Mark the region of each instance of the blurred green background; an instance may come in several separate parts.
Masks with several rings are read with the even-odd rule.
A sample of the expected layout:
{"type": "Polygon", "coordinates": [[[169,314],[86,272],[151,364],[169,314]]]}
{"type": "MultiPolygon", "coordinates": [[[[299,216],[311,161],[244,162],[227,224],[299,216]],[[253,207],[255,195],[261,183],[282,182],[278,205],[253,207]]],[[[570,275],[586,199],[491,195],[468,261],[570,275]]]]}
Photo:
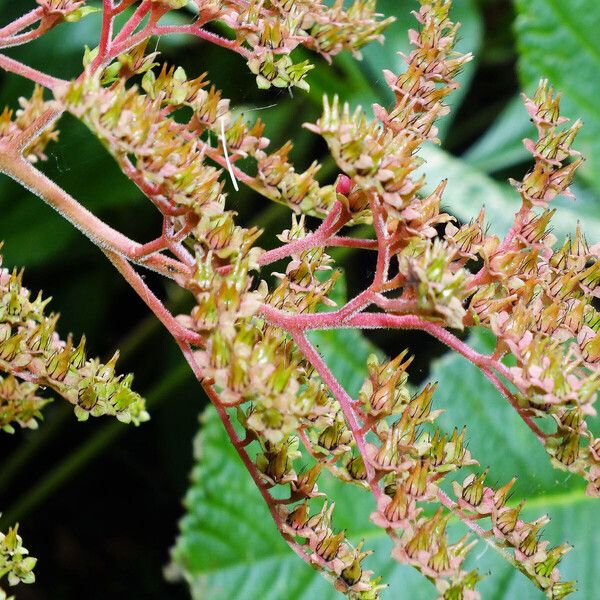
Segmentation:
{"type": "MultiPolygon", "coordinates": [[[[121,369],[135,372],[137,389],[148,397],[153,420],[137,429],[101,419],[77,424],[69,407],[57,402],[49,406],[41,430],[0,437],[0,505],[3,525],[19,520],[27,548],[38,558],[37,585],[19,588],[19,598],[189,598],[187,584],[166,582],[163,571],[176,538],[193,461],[192,445],[206,401],[171,341],[96,248],[43,203],[4,176],[0,180],[0,239],[5,239],[5,264],[26,266],[26,285],[54,297],[51,307],[62,314],[59,331],[87,335],[90,351],[106,359],[117,346],[122,350],[121,369]]],[[[462,220],[469,219],[485,203],[492,230],[506,231],[517,200],[505,182],[509,176],[521,177],[529,163],[520,139],[533,133],[517,94],[522,87],[529,89],[544,75],[565,93],[565,113],[584,118],[586,127],[577,146],[589,159],[576,187],[579,202],[561,201],[554,231],[561,237],[580,219],[591,242],[600,240],[600,41],[600,5],[594,0],[538,0],[455,0],[455,17],[462,22],[460,49],[477,55],[462,77],[464,87],[452,97],[454,111],[441,128],[443,147],[425,149],[430,188],[448,176],[447,208],[462,220]]],[[[375,346],[392,355],[408,345],[417,356],[410,374],[415,385],[432,376],[444,381],[437,402],[450,410],[443,424],[470,424],[472,450],[504,480],[519,472],[523,476],[517,495],[534,496],[535,515],[554,506],[552,536],[582,541],[568,560],[567,571],[581,580],[578,598],[597,598],[595,553],[600,539],[585,523],[600,516],[598,508],[582,497],[582,483],[568,480],[550,470],[545,457],[497,398],[460,360],[442,356],[444,349],[424,335],[379,332],[366,339],[327,335],[320,340],[350,390],[360,384],[365,363],[356,360],[375,346]],[[342,348],[360,348],[353,357],[342,348]]],[[[310,600],[335,596],[282,549],[261,506],[209,414],[205,433],[196,444],[206,449],[187,500],[189,509],[174,556],[187,569],[195,597],[213,600],[310,600]],[[205,530],[209,520],[218,533],[205,530]]],[[[380,0],[381,12],[397,16],[384,46],[368,47],[360,64],[347,55],[336,59],[332,68],[320,61],[310,76],[311,93],[259,92],[241,59],[197,40],[181,37],[160,39],[162,55],[194,76],[204,71],[232,102],[251,117],[262,116],[274,148],[290,138],[295,139],[294,157],[298,170],[323,157],[322,181],[331,182],[337,175],[321,141],[300,126],[319,117],[323,92],[337,93],[356,104],[390,101],[380,70],[402,68],[396,50],[406,50],[413,0],[380,0]]],[[[86,128],[70,117],[62,118],[60,142],[50,148],[43,170],[100,217],[140,241],[152,240],[160,224],[157,213],[120,171],[86,128]]],[[[80,71],[83,46],[97,44],[98,18],[92,15],[78,24],[61,26],[41,40],[6,53],[54,75],[70,79],[80,71]]],[[[271,248],[277,234],[289,224],[289,212],[243,190],[229,197],[242,222],[258,224],[266,230],[260,244],[271,248]]],[[[519,576],[495,564],[500,572],[486,581],[484,598],[538,598],[537,593],[519,576]]],[[[431,598],[429,584],[397,570],[389,560],[378,564],[396,584],[386,597],[431,598]]],[[[336,256],[345,268],[349,295],[358,290],[374,267],[368,254],[341,252],[336,256]]],[[[32,92],[30,83],[0,72],[0,105],[16,106],[18,96],[32,92]]],[[[146,279],[175,312],[189,309],[188,300],[151,273],[146,279]]],[[[368,514],[370,500],[351,497],[341,509],[342,526],[368,514]]],[[[36,5],[29,1],[0,0],[0,25],[36,5]]],[[[376,546],[386,546],[365,524],[365,535],[376,546]]],[[[490,553],[480,550],[482,569],[490,553]]],[[[168,568],[172,580],[179,568],[168,568]]]]}

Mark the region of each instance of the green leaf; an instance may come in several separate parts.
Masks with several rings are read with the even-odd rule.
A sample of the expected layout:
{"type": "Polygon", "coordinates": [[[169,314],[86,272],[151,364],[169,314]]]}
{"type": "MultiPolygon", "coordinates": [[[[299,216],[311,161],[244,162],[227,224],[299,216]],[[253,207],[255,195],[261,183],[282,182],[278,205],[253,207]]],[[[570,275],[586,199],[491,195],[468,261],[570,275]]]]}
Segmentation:
{"type": "Polygon", "coordinates": [[[522,140],[527,137],[532,135],[532,124],[524,107],[522,98],[518,95],[510,101],[486,132],[462,155],[463,159],[478,169],[488,173],[493,173],[520,163],[532,160],[531,156],[524,146],[522,140]]]}
{"type": "MultiPolygon", "coordinates": [[[[477,216],[482,205],[484,205],[491,232],[503,236],[512,225],[514,213],[519,209],[520,201],[518,194],[510,185],[499,183],[465,161],[455,157],[433,145],[426,145],[420,154],[427,160],[423,170],[427,177],[426,191],[432,192],[442,179],[449,179],[443,200],[444,207],[462,221],[467,221],[477,216]]],[[[600,213],[598,203],[594,196],[585,193],[575,202],[564,198],[552,203],[558,210],[552,222],[554,235],[561,238],[575,231],[576,224],[580,220],[584,232],[592,242],[600,238],[600,213]]]]}
{"type": "Polygon", "coordinates": [[[582,169],[582,173],[594,186],[596,190],[600,190],[600,105],[598,101],[600,94],[600,7],[597,0],[572,0],[568,3],[561,0],[516,0],[518,15],[515,25],[520,56],[519,71],[525,88],[535,86],[540,78],[548,78],[553,86],[562,92],[562,112],[573,119],[580,118],[584,121],[584,126],[577,139],[576,148],[589,159],[582,169]]]}
{"type": "MultiPolygon", "coordinates": [[[[209,409],[203,418],[203,426],[195,445],[196,465],[192,474],[192,486],[185,500],[187,512],[180,525],[181,533],[172,554],[176,569],[188,580],[195,600],[231,600],[281,600],[332,600],[341,598],[324,578],[302,563],[281,540],[264,504],[227,437],[214,410],[209,409]]],[[[504,402],[477,369],[461,357],[449,354],[433,364],[432,378],[441,382],[435,404],[447,411],[440,419],[440,424],[449,431],[456,425],[468,424],[470,449],[484,466],[489,464],[494,482],[503,483],[515,474],[523,475],[516,489],[515,500],[526,495],[529,501],[525,514],[528,519],[548,512],[553,520],[543,535],[557,543],[567,540],[576,546],[563,562],[563,577],[579,579],[579,598],[592,600],[597,597],[595,575],[600,566],[600,556],[595,550],[600,542],[600,531],[588,525],[600,518],[600,504],[584,496],[583,483],[553,470],[544,451],[510,406],[504,402]]],[[[336,526],[348,529],[356,543],[363,537],[368,548],[376,551],[370,558],[370,567],[391,586],[381,597],[385,600],[401,597],[422,600],[435,597],[432,586],[411,569],[396,564],[389,556],[391,545],[384,532],[370,524],[367,517],[373,508],[372,499],[364,491],[327,479],[322,487],[336,498],[336,526]]],[[[528,581],[484,543],[480,542],[471,554],[470,565],[492,573],[480,586],[482,597],[503,600],[543,598],[528,581]]],[[[472,341],[483,351],[492,348],[491,336],[476,332],[472,341]]],[[[342,354],[329,354],[330,348],[323,342],[321,349],[333,369],[341,368],[334,363],[342,354]]],[[[462,524],[453,522],[451,536],[462,535],[462,524]]],[[[358,361],[363,353],[358,345],[355,354],[358,361]]]]}

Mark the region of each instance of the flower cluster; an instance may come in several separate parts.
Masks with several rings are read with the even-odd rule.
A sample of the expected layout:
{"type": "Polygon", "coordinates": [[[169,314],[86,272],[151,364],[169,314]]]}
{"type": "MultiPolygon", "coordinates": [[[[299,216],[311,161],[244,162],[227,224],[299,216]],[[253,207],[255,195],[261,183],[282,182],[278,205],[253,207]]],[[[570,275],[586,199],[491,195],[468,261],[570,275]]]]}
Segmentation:
{"type": "Polygon", "coordinates": [[[445,474],[475,463],[464,445],[464,432],[455,431],[450,438],[437,429],[430,428],[441,411],[432,411],[432,399],[435,389],[433,384],[411,396],[407,388],[406,370],[412,359],[406,359],[407,353],[403,352],[395,360],[380,362],[373,355],[369,360],[369,377],[363,386],[355,408],[376,441],[366,443],[366,454],[374,472],[375,492],[378,510],[371,515],[372,520],[391,534],[395,542],[393,557],[402,563],[411,565],[435,582],[441,597],[451,597],[452,593],[468,594],[480,577],[474,572],[465,572],[461,567],[470,546],[465,538],[450,544],[446,534],[446,525],[451,513],[440,506],[433,516],[423,516],[423,506],[439,503],[440,484],[445,474]]]}
{"type": "MultiPolygon", "coordinates": [[[[125,172],[165,215],[182,218],[192,213],[194,222],[200,220],[195,237],[202,240],[216,226],[221,231],[239,231],[232,221],[234,213],[224,211],[224,197],[220,170],[206,163],[207,158],[229,169],[233,175],[268,198],[287,205],[297,212],[325,215],[336,200],[333,186],[319,186],[314,178],[319,168],[314,164],[305,173],[297,173],[288,160],[288,155],[293,146],[289,143],[269,154],[265,150],[270,141],[262,135],[264,126],[260,121],[250,125],[230,111],[229,104],[214,87],[210,87],[205,75],[190,80],[183,69],[163,67],[157,75],[153,69],[155,55],[145,56],[143,45],[126,55],[122,55],[102,73],[90,73],[83,79],[58,92],[58,97],[72,113],[83,120],[103,142],[125,172]],[[249,157],[255,161],[257,174],[251,177],[234,166],[237,161],[249,157]],[[170,115],[183,107],[192,108],[192,114],[187,123],[179,123],[170,115]],[[126,86],[127,79],[143,73],[142,88],[126,86]],[[217,140],[216,146],[211,145],[211,140],[217,140]]],[[[241,244],[251,245],[255,236],[252,232],[248,240],[226,241],[232,247],[241,244]]]]}
{"type": "Polygon", "coordinates": [[[249,69],[255,74],[259,88],[278,87],[282,88],[294,86],[304,89],[309,89],[305,77],[313,67],[308,60],[295,63],[290,55],[295,48],[302,45],[324,56],[327,60],[346,49],[358,54],[361,47],[375,40],[381,41],[383,30],[393,19],[381,19],[375,9],[377,3],[373,0],[354,0],[348,6],[341,0],[330,3],[319,1],[297,1],[281,0],[266,2],[262,0],[252,0],[246,3],[225,0],[205,3],[201,8],[205,12],[213,11],[210,18],[220,20],[230,28],[235,36],[235,43],[247,57],[249,69]]]}
{"type": "Polygon", "coordinates": [[[398,76],[389,71],[385,71],[385,78],[396,98],[394,107],[389,111],[378,105],[372,106],[377,119],[370,120],[359,106],[352,114],[347,103],[341,111],[337,97],[330,106],[326,99],[324,114],[318,122],[306,126],[325,138],[340,169],[353,179],[357,190],[368,197],[375,198],[385,212],[387,228],[391,233],[406,222],[410,222],[427,212],[424,208],[440,195],[438,190],[432,198],[423,200],[417,193],[424,183],[420,180],[412,180],[410,176],[423,162],[414,152],[426,139],[435,141],[437,133],[435,121],[449,111],[443,100],[457,85],[453,79],[472,56],[455,54],[453,47],[458,28],[448,17],[451,4],[448,0],[423,4],[416,16],[422,25],[421,32],[411,32],[410,37],[416,49],[404,58],[407,64],[406,72],[398,76]]]}
{"type": "Polygon", "coordinates": [[[106,364],[86,357],[85,337],[75,346],[70,336],[66,342],[60,339],[55,330],[58,319],[56,315],[45,316],[45,309],[49,301],[38,294],[34,299],[22,283],[23,273],[0,268],[0,371],[8,375],[0,379],[0,423],[4,429],[10,431],[12,422],[27,427],[35,427],[34,419],[39,416],[39,411],[46,402],[37,395],[40,388],[48,387],[74,405],[75,413],[78,419],[84,420],[91,416],[112,415],[122,422],[138,424],[149,418],[142,398],[131,389],[132,375],[124,377],[114,374],[118,353],[106,364]]]}
{"type": "Polygon", "coordinates": [[[433,425],[439,411],[432,411],[432,398],[435,386],[429,385],[413,396],[407,393],[405,371],[410,361],[404,352],[394,360],[381,364],[372,356],[369,366],[370,375],[361,392],[357,409],[378,440],[377,444],[368,444],[367,452],[384,489],[378,496],[377,510],[371,517],[374,522],[386,530],[395,532],[396,545],[392,555],[400,562],[412,565],[434,581],[442,598],[464,597],[475,598],[474,586],[480,578],[476,571],[464,572],[461,566],[472,544],[465,537],[451,544],[446,536],[446,525],[452,513],[472,523],[471,528],[481,536],[494,539],[499,547],[514,550],[515,565],[553,598],[560,598],[559,590],[571,589],[572,585],[561,582],[556,566],[568,547],[547,550],[548,542],[539,542],[538,533],[544,523],[543,517],[530,524],[518,520],[522,505],[506,506],[514,480],[496,491],[484,485],[485,475],[468,474],[462,485],[452,482],[456,500],[452,502],[440,486],[447,474],[476,463],[465,446],[465,430],[455,430],[449,437],[433,425]],[[431,503],[441,505],[433,515],[423,511],[431,503]],[[482,529],[481,518],[490,518],[490,530],[482,529]]]}
{"type": "Polygon", "coordinates": [[[541,533],[550,520],[546,515],[531,522],[522,521],[519,517],[523,507],[523,502],[516,505],[507,505],[510,491],[516,480],[512,480],[497,490],[485,486],[487,471],[479,475],[471,474],[461,483],[453,482],[454,491],[458,499],[458,506],[463,513],[477,519],[489,518],[491,526],[489,534],[494,536],[504,547],[513,551],[518,568],[552,599],[560,599],[575,591],[575,582],[561,582],[557,567],[563,556],[573,548],[566,543],[549,549],[549,542],[540,539],[541,533]]]}
{"type": "Polygon", "coordinates": [[[0,429],[7,433],[14,433],[14,423],[22,428],[36,429],[38,425],[37,419],[42,419],[41,410],[49,401],[37,395],[38,386],[28,381],[21,382],[12,375],[6,377],[0,376],[0,429]]]}
{"type": "MultiPolygon", "coordinates": [[[[15,113],[6,106],[0,115],[0,144],[8,144],[18,141],[19,137],[34,124],[36,120],[44,114],[49,108],[48,102],[44,101],[43,95],[44,91],[41,86],[36,85],[30,99],[22,97],[19,100],[20,107],[15,113]]],[[[53,127],[46,129],[30,144],[24,149],[24,154],[29,161],[34,163],[40,160],[46,160],[45,150],[49,143],[57,141],[59,132],[53,127]]]]}
{"type": "MultiPolygon", "coordinates": [[[[44,158],[44,148],[57,134],[41,117],[48,108],[38,87],[14,120],[8,111],[0,117],[0,142],[8,148],[25,147],[24,156],[2,158],[2,170],[26,184],[74,221],[104,251],[171,332],[212,402],[287,543],[299,556],[329,577],[338,590],[357,600],[375,600],[383,586],[363,562],[369,552],[333,524],[334,502],[319,487],[323,471],[374,496],[373,522],[390,534],[395,559],[418,570],[437,587],[438,598],[475,600],[480,573],[463,567],[472,543],[468,537],[451,540],[446,529],[450,518],[458,518],[471,532],[496,546],[505,558],[554,600],[572,593],[575,584],[561,581],[557,566],[569,546],[552,547],[539,537],[547,518],[526,522],[521,517],[522,505],[509,501],[513,480],[497,490],[485,484],[486,474],[471,471],[477,463],[465,446],[466,430],[441,431],[433,405],[433,383],[414,393],[408,389],[408,352],[391,360],[369,357],[367,378],[355,400],[341,386],[306,333],[312,329],[393,327],[426,331],[476,364],[513,406],[549,452],[555,465],[585,476],[589,494],[600,496],[600,440],[587,427],[600,386],[600,317],[593,300],[599,298],[599,246],[590,246],[579,229],[559,247],[551,233],[550,201],[567,190],[582,159],[571,147],[581,123],[567,127],[559,111],[559,99],[544,81],[526,107],[537,128],[538,140],[524,142],[536,162],[522,182],[512,182],[523,202],[505,239],[487,234],[484,211],[470,223],[460,223],[441,209],[446,181],[425,195],[419,150],[424,142],[437,142],[437,120],[449,112],[444,99],[457,87],[456,76],[471,57],[453,51],[459,28],[450,18],[451,0],[421,0],[404,73],[384,72],[395,101],[389,107],[373,105],[373,117],[338,100],[325,99],[323,116],[307,128],[324,138],[341,173],[334,186],[317,183],[318,161],[298,173],[290,161],[292,142],[270,151],[262,121],[247,122],[202,74],[192,79],[183,69],[162,64],[157,51],[148,52],[148,38],[173,32],[193,34],[243,55],[261,87],[307,87],[308,62],[295,63],[290,52],[301,45],[329,58],[345,49],[357,53],[365,43],[379,39],[389,20],[378,16],[374,1],[196,0],[198,18],[191,24],[162,26],[158,21],[166,12],[186,6],[185,0],[155,0],[139,3],[119,32],[114,18],[135,1],[104,7],[102,44],[84,55],[84,72],[72,82],[49,81],[58,105],[83,121],[107,148],[124,173],[157,208],[163,219],[162,235],[141,245],[78,211],[76,201],[60,191],[23,159],[44,158]],[[294,211],[291,227],[277,236],[282,245],[267,252],[257,245],[261,230],[240,226],[227,204],[226,177],[294,211]],[[340,307],[331,300],[338,274],[327,248],[338,245],[377,251],[376,272],[367,288],[340,307]],[[189,314],[173,317],[127,261],[156,269],[188,291],[196,301],[189,314]],[[477,324],[494,332],[498,344],[493,355],[481,355],[452,333],[477,324]],[[341,228],[368,223],[373,238],[343,237],[341,228]],[[232,34],[226,39],[203,27],[215,20],[225,24],[232,34]],[[324,219],[315,232],[308,231],[305,215],[324,219]]],[[[130,389],[131,378],[114,375],[115,356],[107,365],[86,358],[83,342],[61,341],[55,332],[56,317],[44,315],[45,300],[31,298],[18,272],[0,271],[0,371],[0,428],[34,427],[45,400],[38,396],[38,386],[48,386],[73,403],[78,418],[107,413],[137,424],[147,418],[142,399],[130,389]]],[[[44,17],[70,21],[85,8],[82,2],[39,1],[44,17]]]]}
{"type": "Polygon", "coordinates": [[[555,425],[555,432],[545,435],[545,444],[556,466],[582,474],[590,483],[588,493],[600,495],[597,456],[593,450],[594,438],[586,424],[585,417],[595,414],[594,406],[600,386],[598,366],[600,359],[600,317],[592,301],[600,296],[600,258],[597,251],[589,246],[579,227],[572,238],[568,238],[558,248],[549,228],[554,211],[546,206],[558,193],[565,193],[582,158],[570,148],[580,124],[559,128],[566,120],[559,115],[559,99],[543,80],[533,99],[526,99],[527,109],[538,129],[538,141],[525,140],[535,159],[534,167],[521,183],[512,182],[521,193],[523,205],[511,234],[504,243],[492,242],[484,256],[487,266],[485,277],[471,301],[471,311],[478,321],[490,327],[497,337],[499,352],[510,352],[518,362],[508,373],[518,391],[521,408],[535,419],[548,420],[555,425]]]}
{"type": "MultiPolygon", "coordinates": [[[[14,586],[20,583],[32,583],[36,580],[33,572],[37,559],[28,555],[28,550],[22,546],[22,539],[18,532],[18,525],[13,528],[10,528],[7,533],[0,532],[0,580],[6,576],[9,586],[14,586]]],[[[13,600],[15,597],[8,597],[4,590],[0,587],[0,600],[13,600]]]]}
{"type": "Polygon", "coordinates": [[[37,4],[43,9],[43,18],[48,21],[53,25],[60,23],[61,21],[76,22],[91,13],[98,12],[98,8],[86,6],[85,0],[36,0],[37,4]]]}
{"type": "Polygon", "coordinates": [[[443,100],[457,85],[453,78],[472,57],[455,53],[453,47],[458,28],[449,18],[450,1],[423,3],[416,16],[422,27],[420,32],[410,32],[410,39],[416,48],[405,59],[407,70],[399,76],[387,71],[384,76],[395,96],[395,105],[389,110],[374,104],[375,119],[369,119],[360,107],[352,113],[347,103],[341,109],[337,96],[331,104],[325,99],[324,114],[316,124],[307,124],[308,128],[324,137],[339,167],[350,179],[350,185],[344,195],[355,219],[372,220],[390,256],[396,256],[399,274],[384,287],[389,292],[400,289],[404,300],[416,303],[421,312],[459,329],[463,327],[465,314],[463,303],[467,296],[465,263],[477,250],[475,245],[483,242],[482,219],[468,228],[458,228],[452,224],[453,218],[439,209],[446,182],[441,183],[432,194],[425,196],[419,194],[425,179],[411,177],[423,162],[415,153],[426,140],[435,141],[437,133],[435,121],[449,111],[443,100]],[[445,238],[438,238],[436,226],[448,223],[445,238]]]}
{"type": "MultiPolygon", "coordinates": [[[[277,507],[282,533],[302,547],[307,560],[334,580],[336,588],[353,598],[367,600],[376,597],[381,584],[361,565],[368,553],[350,543],[343,531],[335,532],[332,523],[333,504],[324,503],[313,515],[314,507],[322,495],[317,488],[317,479],[325,462],[338,476],[356,474],[361,468],[359,460],[353,460],[350,449],[355,443],[337,404],[318,377],[303,362],[302,357],[288,335],[280,329],[267,324],[257,313],[266,296],[266,284],[261,283],[256,291],[252,290],[247,260],[237,259],[230,270],[221,273],[212,266],[210,252],[198,266],[191,284],[197,303],[190,316],[178,317],[181,323],[203,335],[206,345],[194,354],[204,379],[214,387],[222,407],[235,409],[238,422],[245,431],[244,447],[255,448],[252,458],[259,484],[266,491],[278,485],[289,488],[289,500],[277,507]],[[339,469],[334,463],[341,460],[339,469]]],[[[313,290],[308,281],[321,265],[323,253],[309,251],[290,263],[297,274],[291,274],[285,289],[280,286],[273,291],[274,297],[291,302],[291,298],[302,299],[307,310],[315,307],[321,297],[318,286],[332,284],[319,282],[313,290]]],[[[283,235],[303,235],[303,222],[294,221],[292,230],[283,235]]]]}

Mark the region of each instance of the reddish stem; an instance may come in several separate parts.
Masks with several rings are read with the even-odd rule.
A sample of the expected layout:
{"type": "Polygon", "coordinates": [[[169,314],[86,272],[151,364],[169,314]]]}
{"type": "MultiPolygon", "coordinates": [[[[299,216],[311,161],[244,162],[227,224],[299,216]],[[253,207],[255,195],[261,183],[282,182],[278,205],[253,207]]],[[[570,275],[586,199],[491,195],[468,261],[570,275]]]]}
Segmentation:
{"type": "Polygon", "coordinates": [[[186,25],[167,25],[157,26],[152,30],[153,35],[174,34],[186,34],[195,36],[227,49],[235,52],[247,59],[251,57],[252,53],[247,49],[241,47],[237,41],[228,39],[211,32],[207,31],[197,23],[186,25]]]}
{"type": "Polygon", "coordinates": [[[179,342],[183,342],[200,346],[204,346],[204,340],[200,335],[183,327],[168,310],[149,288],[141,277],[129,263],[128,261],[118,254],[106,249],[102,249],[106,256],[125,279],[157,317],[173,337],[179,342]]]}
{"type": "MultiPolygon", "coordinates": [[[[115,38],[113,43],[118,43],[125,39],[130,37],[140,24],[144,18],[152,8],[152,4],[151,0],[143,0],[134,13],[125,24],[115,38]]],[[[121,5],[116,9],[115,14],[119,13],[134,2],[130,2],[125,8],[121,5]]]]}
{"type": "Polygon", "coordinates": [[[113,13],[115,15],[119,14],[128,8],[136,2],[136,0],[123,0],[116,6],[115,7],[113,13]]]}
{"type": "Polygon", "coordinates": [[[39,38],[57,24],[59,18],[45,18],[40,23],[38,27],[29,31],[11,36],[4,39],[0,39],[0,48],[4,49],[19,46],[39,38]]]}
{"type": "Polygon", "coordinates": [[[31,26],[41,19],[44,14],[44,7],[39,7],[34,9],[5,26],[0,29],[0,38],[4,38],[15,35],[27,27],[31,26]]]}
{"type": "MultiPolygon", "coordinates": [[[[154,254],[140,260],[136,255],[142,245],[133,241],[118,231],[114,230],[82,205],[45,175],[36,169],[21,156],[22,148],[1,144],[0,149],[0,171],[22,184],[26,188],[42,199],[81,231],[99,247],[125,256],[170,278],[187,277],[191,275],[189,268],[178,261],[162,255],[154,254]]],[[[40,131],[35,131],[38,136],[40,131]]]]}
{"type": "Polygon", "coordinates": [[[112,38],[114,18],[114,5],[113,0],[103,0],[103,14],[101,35],[98,49],[98,53],[91,65],[91,70],[94,71],[101,65],[102,65],[109,51],[112,38]]]}
{"type": "Polygon", "coordinates": [[[343,247],[372,250],[377,250],[378,246],[377,240],[335,236],[331,236],[328,241],[328,246],[343,247]]]}
{"type": "Polygon", "coordinates": [[[389,268],[390,256],[390,248],[389,237],[385,221],[382,210],[376,197],[370,198],[370,204],[373,216],[373,224],[377,239],[378,251],[376,271],[372,285],[372,288],[376,290],[387,281],[389,268]]]}
{"type": "Polygon", "coordinates": [[[47,88],[54,90],[61,86],[65,86],[69,83],[64,80],[48,75],[38,70],[28,66],[10,57],[0,54],[0,67],[6,71],[19,75],[26,78],[47,88]]]}
{"type": "Polygon", "coordinates": [[[313,248],[325,245],[330,236],[341,228],[348,221],[350,216],[343,208],[342,203],[336,202],[329,214],[316,231],[303,238],[292,241],[278,248],[264,253],[259,259],[259,264],[263,266],[273,263],[288,257],[294,254],[298,254],[313,248]]]}

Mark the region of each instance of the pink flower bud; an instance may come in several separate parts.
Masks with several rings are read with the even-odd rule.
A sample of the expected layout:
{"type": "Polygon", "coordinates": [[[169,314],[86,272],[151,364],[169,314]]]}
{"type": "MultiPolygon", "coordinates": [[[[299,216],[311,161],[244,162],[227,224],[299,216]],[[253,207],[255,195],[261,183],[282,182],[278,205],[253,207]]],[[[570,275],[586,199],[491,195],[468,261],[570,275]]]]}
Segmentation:
{"type": "Polygon", "coordinates": [[[344,175],[340,175],[336,187],[336,192],[343,195],[347,196],[350,192],[353,184],[353,182],[348,176],[344,175]]]}

